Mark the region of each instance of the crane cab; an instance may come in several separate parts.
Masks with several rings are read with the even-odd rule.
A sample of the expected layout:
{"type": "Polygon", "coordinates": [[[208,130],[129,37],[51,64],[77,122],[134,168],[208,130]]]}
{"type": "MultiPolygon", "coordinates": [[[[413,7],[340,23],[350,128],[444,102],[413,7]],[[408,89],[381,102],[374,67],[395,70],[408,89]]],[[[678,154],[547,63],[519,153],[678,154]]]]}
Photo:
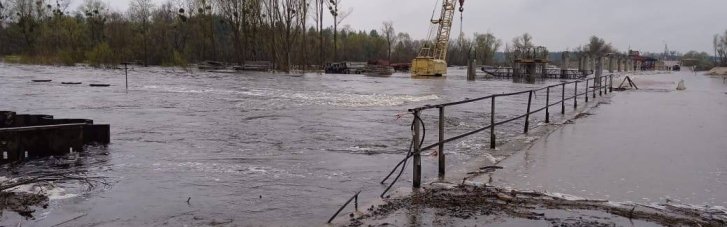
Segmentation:
{"type": "Polygon", "coordinates": [[[431,57],[416,57],[412,62],[411,68],[411,72],[413,77],[441,77],[446,75],[447,71],[447,63],[443,60],[435,59],[431,57]]]}

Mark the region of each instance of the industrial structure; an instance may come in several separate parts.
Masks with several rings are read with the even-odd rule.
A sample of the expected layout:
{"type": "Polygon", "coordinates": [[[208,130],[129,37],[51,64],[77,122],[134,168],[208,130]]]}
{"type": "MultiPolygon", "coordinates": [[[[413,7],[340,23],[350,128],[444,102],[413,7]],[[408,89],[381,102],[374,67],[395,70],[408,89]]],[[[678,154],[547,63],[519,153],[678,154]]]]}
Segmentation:
{"type": "Polygon", "coordinates": [[[549,62],[548,57],[548,49],[542,46],[526,48],[515,50],[512,57],[514,57],[513,64],[513,80],[517,82],[533,82],[537,79],[542,79],[547,77],[547,66],[549,62]]]}
{"type": "MultiPolygon", "coordinates": [[[[457,0],[443,0],[440,18],[436,19],[432,18],[431,21],[432,25],[430,29],[430,42],[425,43],[422,47],[417,57],[412,62],[411,68],[412,76],[416,77],[423,76],[436,76],[440,77],[447,74],[447,52],[457,0]],[[435,30],[436,32],[433,38],[431,36],[435,30]]],[[[459,0],[460,6],[460,12],[464,11],[463,5],[465,0],[459,0]]]]}

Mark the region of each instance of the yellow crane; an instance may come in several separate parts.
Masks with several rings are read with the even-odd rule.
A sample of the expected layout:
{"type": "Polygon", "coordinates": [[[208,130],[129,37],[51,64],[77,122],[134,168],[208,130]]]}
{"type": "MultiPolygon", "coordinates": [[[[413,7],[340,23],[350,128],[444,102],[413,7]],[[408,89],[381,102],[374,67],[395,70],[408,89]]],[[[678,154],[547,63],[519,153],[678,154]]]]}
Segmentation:
{"type": "MultiPolygon", "coordinates": [[[[457,0],[443,0],[440,18],[431,20],[432,26],[430,33],[430,42],[425,43],[422,47],[417,57],[412,61],[411,70],[413,77],[428,76],[443,76],[447,74],[447,64],[446,60],[448,47],[457,0]],[[437,33],[432,39],[431,35],[436,28],[437,33]]],[[[460,5],[464,5],[464,0],[459,0],[460,5]]],[[[461,6],[460,13],[464,10],[461,6]]]]}

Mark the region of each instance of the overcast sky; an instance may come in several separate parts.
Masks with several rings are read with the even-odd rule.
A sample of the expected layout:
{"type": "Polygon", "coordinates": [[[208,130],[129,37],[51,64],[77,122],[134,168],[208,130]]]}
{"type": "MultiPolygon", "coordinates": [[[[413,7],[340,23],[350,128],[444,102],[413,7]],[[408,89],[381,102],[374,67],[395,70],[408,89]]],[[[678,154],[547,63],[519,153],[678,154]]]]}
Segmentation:
{"type": "MultiPolygon", "coordinates": [[[[466,0],[465,6],[463,32],[467,34],[490,32],[505,42],[510,42],[514,36],[527,32],[532,35],[536,44],[545,46],[554,51],[570,49],[585,44],[590,36],[595,35],[603,38],[622,51],[628,49],[656,52],[662,52],[666,42],[670,49],[685,52],[689,50],[697,50],[712,53],[712,43],[713,35],[727,30],[727,0],[489,0],[466,0]]],[[[424,38],[428,32],[429,22],[436,0],[342,0],[342,9],[350,9],[353,13],[342,22],[357,30],[380,29],[383,21],[393,21],[397,32],[407,32],[414,38],[424,38]]],[[[126,10],[129,0],[108,1],[114,9],[126,10]]],[[[460,25],[458,12],[452,34],[459,34],[460,25]]]]}

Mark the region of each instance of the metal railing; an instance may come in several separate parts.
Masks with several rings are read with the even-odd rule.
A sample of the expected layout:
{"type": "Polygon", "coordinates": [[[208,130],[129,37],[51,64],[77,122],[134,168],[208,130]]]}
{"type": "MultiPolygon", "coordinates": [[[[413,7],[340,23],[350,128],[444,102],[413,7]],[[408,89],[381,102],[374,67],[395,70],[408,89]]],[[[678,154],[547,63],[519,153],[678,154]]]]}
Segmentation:
{"type": "Polygon", "coordinates": [[[339,215],[342,210],[346,207],[353,201],[354,203],[354,207],[355,211],[358,211],[358,197],[361,192],[362,191],[360,191],[356,193],[340,207],[337,211],[326,223],[329,224],[339,215]]]}
{"type": "Polygon", "coordinates": [[[439,115],[439,133],[438,142],[433,144],[422,147],[422,130],[423,122],[420,120],[415,120],[413,124],[413,150],[412,155],[414,159],[413,187],[418,189],[421,185],[421,152],[437,147],[438,149],[438,174],[440,178],[444,178],[446,170],[445,163],[444,145],[451,142],[488,130],[490,131],[490,149],[496,149],[496,127],[505,124],[513,122],[525,118],[523,133],[528,133],[530,126],[530,115],[545,111],[545,123],[550,123],[550,114],[551,108],[560,104],[561,114],[566,114],[566,101],[574,100],[574,108],[578,109],[578,98],[582,96],[585,97],[585,102],[589,102],[589,91],[593,99],[597,98],[596,90],[599,96],[609,93],[613,91],[613,74],[610,75],[604,76],[599,79],[593,78],[562,83],[532,90],[503,94],[498,94],[472,99],[435,105],[428,105],[408,110],[413,114],[415,119],[421,119],[421,113],[428,110],[438,109],[439,115]],[[491,101],[490,118],[490,125],[475,130],[449,138],[445,138],[444,120],[445,116],[445,109],[449,107],[483,101],[491,101]],[[504,97],[520,95],[528,94],[528,103],[526,113],[516,117],[498,122],[496,122],[496,103],[498,97],[504,97]],[[546,90],[546,103],[544,107],[532,111],[533,96],[536,92],[546,90]],[[550,90],[561,89],[561,99],[551,104],[550,90]],[[574,95],[566,98],[566,86],[574,84],[574,95]],[[579,94],[578,87],[579,83],[585,83],[585,92],[579,94]],[[588,85],[593,85],[592,90],[588,85]]]}
{"type": "MultiPolygon", "coordinates": [[[[444,145],[446,144],[489,129],[491,138],[490,143],[490,148],[494,149],[496,145],[495,127],[501,125],[525,118],[525,122],[524,133],[528,133],[530,119],[530,115],[543,111],[547,112],[545,122],[550,124],[550,107],[561,105],[561,113],[565,115],[566,107],[566,101],[575,99],[574,108],[578,107],[577,99],[581,96],[585,96],[585,101],[589,102],[589,92],[592,92],[593,100],[597,97],[596,92],[598,89],[598,95],[606,94],[613,91],[613,74],[607,76],[601,77],[600,85],[595,85],[596,79],[593,78],[589,79],[567,82],[538,89],[505,94],[497,94],[479,98],[447,103],[436,105],[429,105],[408,110],[415,116],[411,126],[413,137],[406,157],[401,161],[397,165],[381,183],[383,184],[387,180],[401,167],[401,172],[385,190],[381,195],[382,199],[399,178],[406,167],[406,164],[409,158],[414,158],[414,177],[413,184],[414,188],[419,188],[421,184],[421,152],[427,150],[438,147],[439,169],[439,177],[444,177],[446,171],[445,166],[444,145]],[[490,125],[485,127],[450,138],[445,138],[444,122],[445,110],[446,107],[455,106],[487,100],[491,100],[491,104],[490,125]],[[524,94],[529,94],[527,110],[525,114],[517,117],[499,122],[495,122],[496,98],[501,97],[514,96],[524,94]],[[431,110],[438,109],[439,113],[439,133],[438,142],[422,148],[425,136],[421,133],[426,133],[421,115],[423,111],[431,110]],[[546,106],[536,110],[532,110],[533,95],[537,92],[545,90],[547,92],[546,97],[546,106]],[[550,103],[550,94],[552,89],[560,87],[562,96],[560,101],[554,103],[550,103]],[[565,97],[566,86],[574,83],[574,95],[570,97],[565,97]],[[584,93],[578,93],[578,84],[584,82],[586,84],[584,93]],[[594,85],[592,90],[589,85],[592,80],[594,85]]],[[[329,224],[353,201],[355,211],[358,211],[358,198],[361,192],[360,190],[344,203],[326,223],[329,224]]]]}

